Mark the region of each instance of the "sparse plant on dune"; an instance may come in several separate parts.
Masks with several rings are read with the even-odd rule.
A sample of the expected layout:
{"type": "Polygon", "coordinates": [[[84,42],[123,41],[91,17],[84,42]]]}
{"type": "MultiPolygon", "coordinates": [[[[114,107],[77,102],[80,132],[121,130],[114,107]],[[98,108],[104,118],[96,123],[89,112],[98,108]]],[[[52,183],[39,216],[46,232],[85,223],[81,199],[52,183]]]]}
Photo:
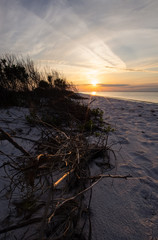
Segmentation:
{"type": "MultiPolygon", "coordinates": [[[[105,125],[103,118],[103,111],[98,108],[92,110],[89,104],[84,103],[83,98],[73,91],[74,87],[70,84],[56,72],[46,73],[45,71],[45,76],[39,73],[31,60],[24,61],[12,56],[7,55],[0,59],[0,91],[5,92],[14,99],[18,95],[18,103],[24,104],[28,106],[31,114],[24,116],[28,127],[37,127],[41,134],[41,138],[37,141],[34,141],[34,151],[26,151],[25,147],[19,144],[15,141],[16,137],[25,141],[33,141],[30,139],[16,136],[12,137],[0,127],[0,141],[6,140],[22,153],[17,156],[11,156],[1,151],[0,154],[4,156],[4,160],[0,166],[4,171],[9,184],[3,188],[4,197],[9,195],[10,213],[12,221],[6,217],[2,223],[7,222],[1,227],[0,234],[5,239],[10,239],[10,232],[12,231],[15,239],[18,239],[18,230],[24,228],[20,239],[51,239],[66,240],[70,239],[77,240],[81,239],[85,240],[84,232],[85,226],[89,228],[87,239],[91,239],[91,216],[90,206],[92,194],[92,187],[104,177],[121,178],[126,178],[129,176],[116,176],[107,174],[103,174],[103,170],[108,171],[114,167],[109,156],[110,151],[115,158],[115,155],[108,144],[108,135],[115,130],[109,125],[105,125]],[[90,165],[99,157],[100,173],[96,176],[91,176],[90,165]],[[29,233],[29,226],[31,226],[31,233],[29,233]]],[[[3,99],[6,101],[6,94],[3,99]]]]}
{"type": "Polygon", "coordinates": [[[54,86],[60,89],[65,90],[69,88],[69,86],[65,79],[63,79],[57,78],[54,82],[54,86]]]}
{"type": "Polygon", "coordinates": [[[74,93],[75,87],[67,82],[63,75],[53,70],[46,71],[46,68],[43,72],[39,71],[37,67],[35,67],[34,62],[29,58],[18,57],[15,55],[6,54],[0,57],[0,89],[1,101],[0,105],[21,105],[25,103],[27,105],[29,101],[34,101],[39,102],[42,97],[48,97],[52,96],[60,98],[63,95],[72,96],[77,98],[77,95],[74,93]]]}
{"type": "Polygon", "coordinates": [[[28,58],[27,57],[25,61],[22,57],[20,58],[13,55],[6,54],[6,55],[0,57],[0,87],[4,88],[11,91],[22,91],[31,90],[35,88],[38,84],[40,80],[40,75],[34,65],[33,61],[28,58]]]}
{"type": "Polygon", "coordinates": [[[38,85],[40,88],[47,89],[49,88],[49,83],[46,81],[42,80],[38,83],[40,84],[38,85]]]}

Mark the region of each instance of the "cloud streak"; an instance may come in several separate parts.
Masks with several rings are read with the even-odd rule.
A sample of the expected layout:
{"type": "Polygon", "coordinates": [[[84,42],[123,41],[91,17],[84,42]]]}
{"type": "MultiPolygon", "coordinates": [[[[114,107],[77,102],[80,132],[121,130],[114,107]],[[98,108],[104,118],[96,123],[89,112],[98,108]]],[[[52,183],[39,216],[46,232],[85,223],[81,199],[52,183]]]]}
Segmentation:
{"type": "MultiPolygon", "coordinates": [[[[142,69],[128,68],[116,68],[118,67],[105,66],[106,69],[119,70],[119,71],[132,72],[137,72],[152,73],[158,73],[158,70],[153,71],[155,70],[142,69]]],[[[158,68],[158,66],[157,66],[153,68],[158,68]]]]}

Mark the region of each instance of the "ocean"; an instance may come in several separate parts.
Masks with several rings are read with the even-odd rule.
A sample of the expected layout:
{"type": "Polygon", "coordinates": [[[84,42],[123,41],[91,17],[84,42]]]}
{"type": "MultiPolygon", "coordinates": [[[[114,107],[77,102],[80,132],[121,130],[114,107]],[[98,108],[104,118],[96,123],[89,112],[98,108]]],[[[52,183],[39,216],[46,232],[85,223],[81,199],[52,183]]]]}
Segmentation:
{"type": "Polygon", "coordinates": [[[121,99],[135,101],[141,101],[145,102],[158,103],[158,92],[83,92],[81,93],[88,94],[98,96],[108,97],[113,98],[121,99]]]}

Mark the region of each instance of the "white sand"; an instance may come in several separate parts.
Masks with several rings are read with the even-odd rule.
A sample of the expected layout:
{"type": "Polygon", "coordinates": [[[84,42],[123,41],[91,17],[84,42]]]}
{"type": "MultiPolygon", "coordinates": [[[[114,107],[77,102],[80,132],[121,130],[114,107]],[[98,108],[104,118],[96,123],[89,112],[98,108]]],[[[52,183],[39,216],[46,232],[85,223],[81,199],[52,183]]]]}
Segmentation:
{"type": "MultiPolygon", "coordinates": [[[[16,138],[18,136],[34,140],[40,139],[41,135],[41,131],[38,130],[38,126],[36,127],[30,126],[26,121],[26,116],[30,115],[29,110],[30,109],[24,108],[13,107],[6,109],[0,109],[0,127],[5,131],[11,135],[15,141],[27,151],[33,153],[35,148],[35,143],[29,141],[16,138]]],[[[15,225],[20,220],[15,217],[13,221],[12,218],[11,210],[15,209],[15,205],[14,207],[10,205],[8,209],[9,200],[11,196],[9,192],[6,191],[8,186],[10,183],[6,177],[6,173],[3,168],[0,168],[0,224],[0,230],[8,227],[8,221],[11,221],[11,225],[15,225]],[[1,190],[5,189],[5,191],[1,190]]],[[[15,156],[20,156],[23,154],[10,143],[6,140],[0,140],[0,167],[4,163],[8,161],[8,158],[2,154],[4,153],[8,155],[12,158],[15,156]]],[[[14,231],[10,231],[7,236],[4,234],[0,234],[0,240],[7,239],[11,239],[9,240],[15,239],[14,235],[14,231]]],[[[25,227],[17,230],[18,234],[16,234],[17,240],[21,240],[21,237],[26,230],[25,227]]],[[[12,197],[13,200],[17,199],[18,194],[17,191],[14,191],[14,195],[12,197]]]]}
{"type": "MultiPolygon", "coordinates": [[[[112,148],[116,151],[117,159],[116,166],[112,171],[107,173],[114,174],[118,174],[125,175],[130,174],[134,177],[127,180],[123,179],[102,179],[98,184],[94,186],[91,206],[92,218],[92,239],[95,240],[135,240],[158,239],[158,104],[150,104],[139,102],[134,102],[112,99],[101,97],[95,97],[96,100],[92,103],[92,107],[100,107],[104,112],[104,120],[109,123],[117,130],[110,135],[110,142],[117,142],[112,148]]],[[[12,130],[19,131],[20,135],[37,140],[40,136],[37,128],[32,128],[21,122],[21,117],[28,114],[27,108],[22,111],[16,108],[7,110],[0,110],[0,126],[5,130],[9,132],[12,130]]],[[[12,154],[18,154],[8,142],[4,140],[0,142],[0,150],[12,154]]],[[[1,201],[0,215],[0,220],[3,219],[7,206],[4,201],[1,201]]],[[[25,146],[26,150],[30,150],[33,146],[29,144],[25,146]]],[[[93,174],[96,170],[94,166],[93,174]]],[[[3,182],[0,179],[2,187],[3,182]]],[[[3,173],[1,168],[1,175],[3,173]]]]}
{"type": "Polygon", "coordinates": [[[104,119],[112,125],[116,129],[115,133],[111,135],[111,140],[119,143],[112,148],[118,150],[121,146],[121,150],[117,154],[117,168],[113,169],[110,173],[123,175],[130,174],[134,177],[127,180],[123,179],[103,179],[93,189],[92,205],[91,205],[93,217],[92,218],[92,227],[93,231],[92,236],[92,240],[104,240],[102,239],[111,240],[124,240],[128,239],[135,240],[158,239],[158,104],[149,104],[141,102],[135,102],[112,99],[101,97],[95,97],[96,100],[92,103],[93,107],[100,107],[104,112],[104,119]]]}

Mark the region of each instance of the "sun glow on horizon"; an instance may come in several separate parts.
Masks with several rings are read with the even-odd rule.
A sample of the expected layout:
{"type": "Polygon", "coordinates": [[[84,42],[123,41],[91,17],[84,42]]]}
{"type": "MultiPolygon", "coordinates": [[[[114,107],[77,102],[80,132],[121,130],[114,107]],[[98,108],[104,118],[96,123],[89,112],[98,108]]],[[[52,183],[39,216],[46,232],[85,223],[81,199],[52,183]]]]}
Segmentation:
{"type": "Polygon", "coordinates": [[[94,79],[95,80],[91,80],[91,84],[94,86],[97,86],[98,82],[98,81],[94,79]]]}

